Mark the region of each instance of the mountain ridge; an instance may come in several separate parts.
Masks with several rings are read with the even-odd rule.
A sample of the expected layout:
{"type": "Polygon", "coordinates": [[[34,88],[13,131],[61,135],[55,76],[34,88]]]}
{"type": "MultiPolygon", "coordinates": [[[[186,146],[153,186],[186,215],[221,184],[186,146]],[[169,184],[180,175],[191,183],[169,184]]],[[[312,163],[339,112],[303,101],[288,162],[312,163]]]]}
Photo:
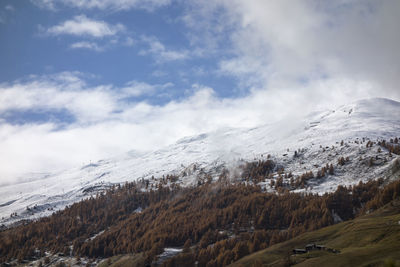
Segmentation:
{"type": "MultiPolygon", "coordinates": [[[[174,144],[155,151],[140,155],[130,152],[118,157],[103,160],[56,174],[48,174],[42,179],[1,187],[0,194],[4,197],[0,201],[0,209],[1,223],[9,224],[21,219],[29,219],[48,215],[57,210],[109,187],[113,184],[142,179],[158,178],[168,174],[177,175],[181,186],[195,186],[200,169],[207,172],[216,180],[222,168],[235,169],[242,160],[249,161],[263,159],[269,155],[288,170],[298,175],[307,170],[315,170],[327,163],[336,163],[338,152],[354,159],[361,151],[365,157],[375,156],[375,152],[364,149],[360,143],[363,138],[374,141],[396,137],[400,132],[400,103],[393,100],[380,98],[362,100],[331,110],[310,114],[300,121],[283,121],[251,128],[240,129],[230,128],[180,139],[174,144]],[[30,214],[25,211],[26,207],[36,206],[43,207],[40,211],[30,214]],[[190,174],[187,169],[195,166],[197,170],[190,174]],[[15,211],[20,217],[7,218],[15,211]],[[295,152],[300,151],[299,158],[292,157],[295,152]],[[338,145],[341,140],[345,140],[346,146],[338,145]],[[309,162],[302,164],[302,157],[309,162]],[[331,149],[332,145],[338,148],[331,149]]],[[[323,192],[333,190],[343,179],[338,166],[337,175],[325,179],[328,185],[312,184],[314,192],[323,192]]],[[[384,175],[389,168],[393,159],[377,167],[372,174],[365,173],[367,181],[373,175],[378,177],[384,175]]],[[[360,178],[353,181],[345,177],[344,184],[357,183],[360,178]]],[[[264,190],[269,190],[268,184],[263,183],[264,190]]],[[[360,166],[355,160],[351,162],[355,167],[360,166]]]]}

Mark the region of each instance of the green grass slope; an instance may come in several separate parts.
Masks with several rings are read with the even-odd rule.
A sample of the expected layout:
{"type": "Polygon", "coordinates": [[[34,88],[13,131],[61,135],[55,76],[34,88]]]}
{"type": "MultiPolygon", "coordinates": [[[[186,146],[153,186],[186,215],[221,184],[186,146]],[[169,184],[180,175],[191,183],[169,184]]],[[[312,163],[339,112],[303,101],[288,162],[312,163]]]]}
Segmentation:
{"type": "Polygon", "coordinates": [[[140,254],[130,255],[124,255],[116,256],[109,258],[105,260],[101,263],[100,262],[99,267],[140,267],[145,266],[145,259],[143,253],[138,253],[140,254]]]}
{"type": "Polygon", "coordinates": [[[231,266],[338,266],[400,266],[400,199],[397,199],[378,210],[370,214],[345,222],[311,232],[306,233],[288,241],[280,243],[266,249],[250,255],[232,264],[231,266]],[[298,255],[292,255],[293,248],[303,248],[310,243],[314,243],[341,251],[337,254],[326,251],[312,251],[306,254],[298,255]]]}

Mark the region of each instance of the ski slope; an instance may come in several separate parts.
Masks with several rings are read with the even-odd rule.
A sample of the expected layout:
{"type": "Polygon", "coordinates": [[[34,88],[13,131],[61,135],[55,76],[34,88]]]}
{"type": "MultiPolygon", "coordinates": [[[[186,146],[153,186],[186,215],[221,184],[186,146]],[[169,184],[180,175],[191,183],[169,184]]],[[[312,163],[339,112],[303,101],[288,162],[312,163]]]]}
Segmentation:
{"type": "MultiPolygon", "coordinates": [[[[348,165],[336,168],[334,176],[327,176],[324,180],[305,190],[320,193],[334,190],[339,184],[348,185],[357,183],[361,180],[375,179],[386,175],[395,157],[387,158],[387,151],[382,151],[381,155],[376,155],[376,147],[368,148],[359,142],[363,137],[367,140],[388,139],[400,136],[400,103],[389,99],[374,98],[359,101],[335,109],[316,112],[302,118],[294,118],[249,129],[239,128],[229,128],[185,138],[165,148],[145,154],[129,152],[121,156],[103,160],[78,168],[36,177],[28,182],[7,185],[0,188],[0,224],[8,225],[23,219],[32,219],[48,215],[71,204],[106,188],[112,184],[151,178],[169,174],[179,175],[179,181],[183,186],[196,185],[196,172],[191,172],[194,165],[216,177],[222,166],[226,168],[235,168],[240,160],[250,161],[264,158],[268,154],[288,171],[298,175],[308,170],[316,170],[327,163],[336,164],[338,156],[347,156],[353,159],[348,165]],[[365,167],[365,161],[354,159],[373,157],[381,157],[381,162],[372,168],[365,167]],[[293,158],[294,150],[302,150],[299,157],[293,158]],[[345,140],[345,145],[339,146],[341,140],[345,140]],[[17,216],[9,217],[16,211],[17,216]]],[[[272,190],[266,183],[262,185],[267,190],[272,190]]]]}

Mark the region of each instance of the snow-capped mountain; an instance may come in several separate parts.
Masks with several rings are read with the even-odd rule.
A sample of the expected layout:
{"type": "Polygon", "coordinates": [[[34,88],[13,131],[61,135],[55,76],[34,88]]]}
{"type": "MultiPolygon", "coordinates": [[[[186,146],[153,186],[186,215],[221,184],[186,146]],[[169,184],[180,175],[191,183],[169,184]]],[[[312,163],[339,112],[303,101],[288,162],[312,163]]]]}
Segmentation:
{"type": "MultiPolygon", "coordinates": [[[[209,173],[216,179],[221,168],[235,168],[242,160],[251,161],[270,157],[287,171],[299,176],[306,171],[315,171],[322,166],[332,163],[336,166],[339,157],[350,157],[349,163],[343,166],[337,166],[334,175],[330,175],[302,190],[321,193],[334,190],[339,184],[348,185],[357,183],[361,180],[375,179],[387,175],[391,165],[397,156],[389,157],[384,149],[379,153],[376,147],[366,147],[366,142],[400,137],[400,103],[389,99],[374,98],[360,101],[336,109],[313,113],[303,118],[296,118],[249,129],[237,129],[231,128],[184,138],[174,144],[159,150],[145,154],[130,152],[118,157],[99,161],[76,169],[35,177],[32,181],[4,186],[0,187],[0,223],[7,225],[22,219],[30,219],[44,216],[93,194],[115,183],[145,179],[158,178],[168,174],[178,175],[178,183],[184,186],[196,185],[199,170],[209,173]],[[375,157],[376,161],[373,167],[365,163],[369,157],[375,157]],[[18,215],[10,217],[13,212],[18,215]],[[295,150],[297,155],[293,157],[295,150]]],[[[267,190],[272,190],[266,181],[260,184],[267,190]]]]}

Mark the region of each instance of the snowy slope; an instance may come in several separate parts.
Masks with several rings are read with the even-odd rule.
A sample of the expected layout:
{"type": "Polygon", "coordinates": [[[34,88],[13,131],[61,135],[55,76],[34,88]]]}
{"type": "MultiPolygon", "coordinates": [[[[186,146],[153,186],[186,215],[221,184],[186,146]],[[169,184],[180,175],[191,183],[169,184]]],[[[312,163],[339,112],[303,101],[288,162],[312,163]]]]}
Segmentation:
{"type": "MultiPolygon", "coordinates": [[[[250,129],[222,129],[218,131],[185,138],[172,145],[156,151],[142,155],[130,152],[122,156],[104,160],[71,170],[47,175],[29,182],[0,187],[0,223],[9,224],[22,219],[29,219],[50,214],[54,211],[62,208],[107,187],[114,183],[159,177],[173,173],[179,175],[185,171],[187,175],[179,177],[182,185],[196,185],[196,174],[190,174],[194,163],[198,169],[202,169],[217,176],[219,167],[234,168],[240,159],[249,160],[260,159],[269,154],[288,171],[298,175],[308,170],[316,170],[327,163],[336,164],[338,156],[347,156],[352,159],[348,165],[336,168],[335,175],[327,177],[321,182],[307,189],[319,193],[333,190],[340,184],[351,184],[385,175],[395,157],[387,158],[387,150],[380,153],[381,163],[370,170],[362,159],[377,155],[377,147],[369,148],[359,142],[363,137],[369,140],[386,139],[400,136],[400,103],[392,100],[377,98],[359,101],[333,110],[316,112],[305,117],[287,120],[250,129]],[[299,157],[293,158],[294,150],[303,150],[299,157]],[[17,212],[18,216],[10,218],[12,212],[17,212]],[[343,139],[346,144],[342,146],[338,144],[343,139]]],[[[264,184],[266,190],[270,190],[268,184],[264,184]]]]}

